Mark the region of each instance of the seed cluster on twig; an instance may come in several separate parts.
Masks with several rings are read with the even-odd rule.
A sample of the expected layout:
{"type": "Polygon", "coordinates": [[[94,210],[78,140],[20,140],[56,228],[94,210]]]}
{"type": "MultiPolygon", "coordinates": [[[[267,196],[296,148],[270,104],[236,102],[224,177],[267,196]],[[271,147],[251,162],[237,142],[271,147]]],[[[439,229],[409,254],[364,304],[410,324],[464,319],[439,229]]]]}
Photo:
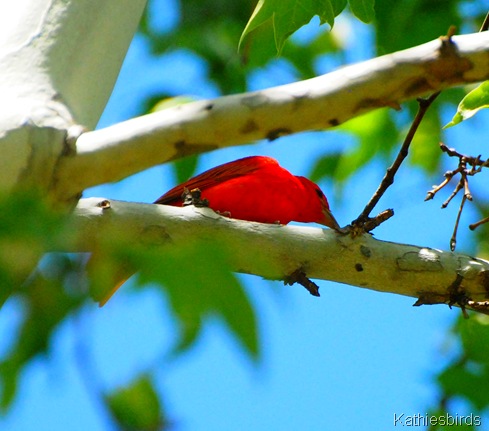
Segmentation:
{"type": "MultiPolygon", "coordinates": [[[[482,171],[482,169],[489,166],[489,159],[483,160],[480,155],[475,157],[462,154],[452,148],[447,147],[444,143],[440,143],[440,149],[450,157],[455,157],[459,159],[457,168],[451,171],[447,171],[444,175],[445,179],[438,185],[434,185],[432,189],[428,192],[425,201],[433,199],[438,192],[449,184],[455,176],[460,175],[460,178],[451,194],[443,203],[441,207],[446,208],[455,196],[463,189],[463,196],[460,204],[454,229],[450,242],[450,246],[452,251],[456,248],[456,236],[461,215],[466,201],[472,201],[473,197],[469,187],[469,177],[473,176],[482,171]]],[[[484,223],[489,221],[489,217],[470,226],[471,230],[484,223]]]]}
{"type": "Polygon", "coordinates": [[[425,201],[433,199],[436,194],[450,182],[452,178],[458,174],[460,174],[460,179],[454,190],[448,199],[442,204],[442,208],[446,208],[455,195],[461,190],[464,189],[464,195],[468,200],[472,200],[472,196],[469,187],[468,177],[479,173],[485,167],[489,167],[489,160],[482,160],[480,155],[474,157],[461,154],[454,149],[448,147],[444,144],[440,142],[440,149],[450,157],[457,157],[459,161],[458,167],[452,171],[448,171],[444,174],[445,180],[441,183],[439,185],[433,186],[432,190],[428,191],[425,201]]]}

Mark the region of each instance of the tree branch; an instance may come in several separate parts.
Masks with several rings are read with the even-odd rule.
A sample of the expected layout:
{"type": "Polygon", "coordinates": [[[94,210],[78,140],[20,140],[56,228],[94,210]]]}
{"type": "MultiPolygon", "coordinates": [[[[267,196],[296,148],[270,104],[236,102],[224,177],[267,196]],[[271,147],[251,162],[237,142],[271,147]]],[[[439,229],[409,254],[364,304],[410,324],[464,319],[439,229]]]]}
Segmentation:
{"type": "Polygon", "coordinates": [[[489,298],[489,261],[461,254],[451,253],[433,249],[376,240],[368,234],[353,238],[348,235],[340,235],[331,230],[307,227],[270,225],[234,220],[219,216],[208,208],[196,208],[191,206],[183,208],[159,205],[129,203],[99,198],[81,199],[74,213],[78,243],[74,251],[90,251],[99,240],[127,235],[142,244],[174,244],[196,240],[228,247],[232,268],[237,272],[259,275],[266,278],[283,280],[300,267],[309,278],[329,280],[379,291],[423,298],[425,304],[427,298],[436,298],[438,302],[452,302],[453,294],[450,289],[455,279],[462,277],[460,285],[466,299],[483,302],[489,298]]]}
{"type": "Polygon", "coordinates": [[[82,2],[73,0],[29,0],[21,2],[0,2],[0,15],[8,25],[0,27],[0,90],[2,97],[0,104],[0,113],[4,114],[2,109],[11,114],[14,110],[9,103],[16,102],[15,107],[27,104],[22,112],[24,122],[33,115],[38,126],[44,125],[43,120],[52,119],[57,113],[59,123],[62,116],[71,117],[76,122],[90,128],[96,125],[111,93],[127,50],[137,28],[147,0],[86,0],[82,2]],[[36,100],[37,106],[30,106],[36,100]]]}
{"type": "Polygon", "coordinates": [[[346,67],[325,75],[304,81],[260,91],[195,102],[140,117],[100,130],[82,134],[77,142],[76,154],[64,158],[58,166],[57,177],[57,193],[65,196],[78,193],[85,188],[110,181],[115,181],[152,166],[173,160],[190,154],[208,151],[218,148],[244,144],[260,139],[275,139],[283,135],[304,131],[333,127],[361,114],[382,107],[398,107],[401,102],[449,87],[489,79],[487,56],[489,52],[489,33],[478,33],[453,37],[449,48],[438,39],[420,46],[346,67]]]}
{"type": "MultiPolygon", "coordinates": [[[[111,93],[126,52],[137,28],[147,0],[27,0],[20,2],[0,1],[0,16],[2,20],[0,31],[0,149],[2,156],[0,162],[0,192],[10,192],[14,187],[37,188],[45,192],[57,186],[53,183],[59,160],[76,151],[70,140],[65,138],[80,124],[89,128],[95,127],[111,93]]],[[[70,194],[65,200],[63,196],[59,199],[65,201],[75,196],[70,194]]],[[[73,175],[84,175],[81,171],[73,175]]]]}

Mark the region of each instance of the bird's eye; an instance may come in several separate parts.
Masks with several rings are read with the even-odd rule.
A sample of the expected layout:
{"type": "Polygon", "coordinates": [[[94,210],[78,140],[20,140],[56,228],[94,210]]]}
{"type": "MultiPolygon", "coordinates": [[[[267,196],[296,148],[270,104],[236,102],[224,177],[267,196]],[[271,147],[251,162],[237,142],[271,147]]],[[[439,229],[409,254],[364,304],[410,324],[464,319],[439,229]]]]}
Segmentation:
{"type": "Polygon", "coordinates": [[[318,197],[323,198],[324,196],[323,192],[319,189],[315,189],[316,193],[317,193],[318,197]]]}

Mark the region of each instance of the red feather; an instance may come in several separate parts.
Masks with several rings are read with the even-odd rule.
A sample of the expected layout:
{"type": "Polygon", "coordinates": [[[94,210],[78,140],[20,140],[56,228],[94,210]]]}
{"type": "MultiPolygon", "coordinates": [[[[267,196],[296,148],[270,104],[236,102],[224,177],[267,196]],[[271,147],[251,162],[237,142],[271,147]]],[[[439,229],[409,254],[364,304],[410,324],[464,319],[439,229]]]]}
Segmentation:
{"type": "Polygon", "coordinates": [[[185,187],[190,190],[197,188],[202,192],[201,198],[209,200],[209,207],[217,212],[237,219],[267,223],[276,223],[287,224],[291,221],[320,223],[335,229],[339,227],[330,212],[328,203],[326,198],[318,186],[305,178],[292,175],[289,171],[281,167],[275,159],[262,156],[252,156],[230,162],[211,169],[175,187],[156,200],[155,203],[177,206],[183,206],[182,196],[185,187]]]}
{"type": "Polygon", "coordinates": [[[202,191],[227,181],[250,174],[258,170],[272,166],[280,168],[276,160],[268,157],[260,156],[252,156],[223,164],[206,171],[192,178],[168,191],[154,202],[156,204],[163,204],[177,206],[181,206],[182,202],[182,194],[185,187],[190,190],[198,188],[202,191]]]}

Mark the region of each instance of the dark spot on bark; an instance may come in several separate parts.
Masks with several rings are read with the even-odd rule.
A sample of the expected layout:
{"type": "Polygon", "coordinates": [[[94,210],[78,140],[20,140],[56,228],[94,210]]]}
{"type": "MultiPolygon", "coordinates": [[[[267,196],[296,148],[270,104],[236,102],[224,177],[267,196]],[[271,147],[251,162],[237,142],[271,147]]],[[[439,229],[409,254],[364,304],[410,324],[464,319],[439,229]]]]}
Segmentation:
{"type": "Polygon", "coordinates": [[[368,258],[371,257],[371,252],[370,248],[363,245],[360,246],[360,251],[362,255],[368,258]]]}
{"type": "Polygon", "coordinates": [[[243,126],[240,130],[240,132],[244,134],[248,134],[254,132],[259,129],[259,128],[255,121],[251,120],[248,120],[243,126]]]}
{"type": "Polygon", "coordinates": [[[241,103],[246,106],[250,108],[255,108],[260,106],[266,103],[267,99],[264,95],[257,93],[247,96],[242,98],[241,103]]]}
{"type": "Polygon", "coordinates": [[[373,108],[379,108],[384,107],[389,105],[387,102],[380,99],[374,98],[366,98],[362,100],[357,104],[355,111],[363,111],[364,109],[373,108]]]}
{"type": "Polygon", "coordinates": [[[406,88],[405,92],[405,96],[416,95],[430,91],[432,89],[429,83],[426,78],[422,77],[422,78],[417,79],[410,83],[408,87],[406,88]]]}
{"type": "Polygon", "coordinates": [[[462,82],[464,73],[474,68],[473,65],[467,58],[461,58],[455,55],[453,56],[448,55],[448,56],[443,55],[435,61],[427,63],[424,67],[427,77],[433,77],[440,82],[447,83],[457,83],[462,82]]]}
{"type": "Polygon", "coordinates": [[[305,92],[301,94],[297,94],[293,95],[293,106],[292,104],[293,111],[296,111],[300,109],[302,105],[303,100],[305,100],[309,98],[310,96],[308,91],[305,91],[305,92]]]}
{"type": "Polygon", "coordinates": [[[163,226],[151,225],[146,227],[141,231],[140,236],[140,243],[146,247],[162,246],[163,245],[170,244],[173,242],[171,237],[163,226]]]}
{"type": "Polygon", "coordinates": [[[339,125],[339,120],[335,118],[331,119],[328,122],[330,126],[334,127],[339,125]]]}
{"type": "Polygon", "coordinates": [[[309,91],[305,91],[305,92],[301,94],[297,94],[293,95],[293,98],[298,101],[309,98],[310,94],[309,91]]]}
{"type": "Polygon", "coordinates": [[[486,293],[489,294],[489,271],[481,271],[479,275],[482,285],[483,286],[486,293]]]}
{"type": "Polygon", "coordinates": [[[355,268],[357,272],[361,272],[363,271],[363,267],[362,264],[358,263],[356,265],[355,263],[355,268]]]}
{"type": "Polygon", "coordinates": [[[207,104],[204,108],[204,110],[210,111],[211,110],[214,108],[214,104],[212,103],[207,104]]]}
{"type": "Polygon", "coordinates": [[[279,137],[287,135],[292,133],[293,132],[289,129],[285,128],[279,128],[271,130],[267,133],[266,137],[269,141],[273,141],[279,138],[279,137]]]}
{"type": "Polygon", "coordinates": [[[174,143],[174,147],[177,153],[172,157],[167,160],[172,161],[178,159],[194,154],[198,154],[211,151],[217,149],[219,145],[211,144],[191,144],[184,140],[180,140],[174,143]]]}

